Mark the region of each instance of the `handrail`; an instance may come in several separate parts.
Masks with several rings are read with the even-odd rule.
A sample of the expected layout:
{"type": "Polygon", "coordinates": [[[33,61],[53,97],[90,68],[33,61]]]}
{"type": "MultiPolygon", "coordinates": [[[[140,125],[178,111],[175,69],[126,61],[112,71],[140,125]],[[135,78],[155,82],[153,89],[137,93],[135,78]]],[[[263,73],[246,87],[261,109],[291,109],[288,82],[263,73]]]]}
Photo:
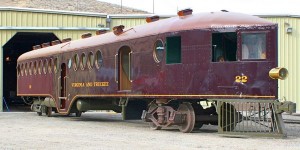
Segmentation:
{"type": "Polygon", "coordinates": [[[60,91],[61,87],[60,82],[61,76],[58,77],[58,82],[57,87],[58,85],[57,92],[57,96],[60,97],[60,91]]]}
{"type": "Polygon", "coordinates": [[[131,60],[132,50],[129,54],[129,76],[128,74],[129,78],[129,81],[132,82],[131,77],[131,67],[132,69],[131,64],[131,60]]]}
{"type": "Polygon", "coordinates": [[[116,54],[115,57],[115,82],[118,83],[117,76],[117,58],[118,54],[116,54]]]}
{"type": "Polygon", "coordinates": [[[64,88],[65,92],[64,93],[64,97],[67,97],[67,80],[68,76],[65,76],[64,79],[64,88]]]}

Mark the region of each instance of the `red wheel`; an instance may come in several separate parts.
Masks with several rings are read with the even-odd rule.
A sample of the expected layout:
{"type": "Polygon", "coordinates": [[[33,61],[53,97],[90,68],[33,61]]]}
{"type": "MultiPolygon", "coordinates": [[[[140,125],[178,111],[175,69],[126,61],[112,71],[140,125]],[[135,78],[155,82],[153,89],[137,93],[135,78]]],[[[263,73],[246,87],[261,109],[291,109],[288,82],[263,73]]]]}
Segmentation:
{"type": "Polygon", "coordinates": [[[195,123],[195,115],[194,110],[191,104],[189,103],[182,103],[184,104],[180,104],[178,109],[177,111],[183,114],[185,114],[184,121],[180,126],[179,124],[179,130],[184,133],[189,133],[194,129],[195,123]]]}

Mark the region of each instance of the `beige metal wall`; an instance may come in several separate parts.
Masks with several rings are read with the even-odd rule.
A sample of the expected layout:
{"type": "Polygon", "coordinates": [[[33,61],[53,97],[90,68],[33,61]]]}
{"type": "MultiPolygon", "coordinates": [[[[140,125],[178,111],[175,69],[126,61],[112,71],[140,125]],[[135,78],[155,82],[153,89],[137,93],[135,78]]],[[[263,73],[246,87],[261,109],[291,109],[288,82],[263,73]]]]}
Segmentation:
{"type": "Polygon", "coordinates": [[[279,43],[278,46],[279,66],[284,67],[286,67],[289,71],[289,75],[287,79],[282,81],[279,81],[279,97],[285,97],[286,99],[297,103],[297,111],[299,114],[300,110],[300,85],[298,80],[296,79],[299,77],[300,73],[299,65],[300,63],[300,18],[298,17],[275,17],[269,16],[271,17],[263,17],[275,23],[278,23],[279,30],[278,35],[278,39],[279,43]],[[292,27],[292,33],[287,33],[286,30],[287,27],[292,27]]]}
{"type": "Polygon", "coordinates": [[[32,11],[28,9],[0,9],[0,26],[5,27],[60,27],[76,27],[93,28],[97,28],[99,23],[105,25],[106,21],[106,15],[104,14],[98,14],[70,13],[64,13],[53,11],[32,11]]]}
{"type": "Polygon", "coordinates": [[[123,18],[112,18],[111,21],[111,26],[110,24],[111,30],[114,26],[123,25],[126,27],[124,28],[129,28],[139,25],[144,24],[146,23],[146,19],[144,18],[127,18],[129,19],[123,18]]]}
{"type": "MultiPolygon", "coordinates": [[[[83,33],[92,32],[95,36],[95,31],[106,25],[106,14],[92,13],[82,13],[76,12],[56,11],[46,10],[15,8],[0,8],[0,47],[1,45],[0,59],[2,62],[3,58],[3,46],[18,32],[51,32],[55,34],[59,39],[70,37],[74,40],[80,38],[83,33]]],[[[2,103],[3,93],[2,89],[3,83],[3,68],[3,64],[1,61],[0,66],[0,112],[3,111],[3,101],[2,103]]]]}
{"type": "MultiPolygon", "coordinates": [[[[111,29],[116,26],[123,25],[126,27],[124,28],[130,28],[139,25],[147,23],[146,21],[146,17],[149,17],[153,15],[151,14],[145,14],[141,15],[108,15],[108,19],[109,17],[111,21],[110,23],[110,27],[111,29]]],[[[160,19],[163,19],[168,18],[173,16],[160,16],[160,19]]]]}

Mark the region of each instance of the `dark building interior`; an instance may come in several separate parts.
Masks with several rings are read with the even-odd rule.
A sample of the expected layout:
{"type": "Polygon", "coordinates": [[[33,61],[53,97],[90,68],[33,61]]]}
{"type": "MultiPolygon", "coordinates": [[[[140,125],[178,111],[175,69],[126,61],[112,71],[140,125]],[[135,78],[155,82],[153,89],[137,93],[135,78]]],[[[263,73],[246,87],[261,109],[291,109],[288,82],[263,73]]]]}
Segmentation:
{"type": "Polygon", "coordinates": [[[3,47],[3,96],[8,107],[8,109],[7,108],[4,102],[3,105],[3,110],[6,111],[9,109],[12,111],[25,111],[29,110],[29,105],[25,104],[22,98],[17,96],[16,90],[17,88],[17,72],[16,68],[17,64],[17,60],[20,55],[24,53],[32,50],[32,46],[37,45],[44,43],[53,41],[59,39],[53,33],[29,32],[17,32],[3,47]]]}

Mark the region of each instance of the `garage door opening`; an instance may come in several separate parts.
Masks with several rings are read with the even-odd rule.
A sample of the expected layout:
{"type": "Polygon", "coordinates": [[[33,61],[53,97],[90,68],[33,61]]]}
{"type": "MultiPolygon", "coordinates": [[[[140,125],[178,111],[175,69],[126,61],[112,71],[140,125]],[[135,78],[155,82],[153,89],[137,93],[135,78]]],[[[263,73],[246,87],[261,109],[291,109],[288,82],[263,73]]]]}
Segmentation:
{"type": "MultiPolygon", "coordinates": [[[[29,111],[30,106],[26,104],[25,103],[21,97],[17,97],[16,91],[17,87],[17,73],[16,68],[17,64],[17,60],[20,55],[24,53],[32,50],[32,46],[41,44],[46,42],[50,42],[59,39],[52,33],[29,32],[17,32],[3,47],[3,95],[7,103],[10,110],[13,111],[29,111]]],[[[3,110],[6,111],[6,107],[3,106],[3,110]]]]}

